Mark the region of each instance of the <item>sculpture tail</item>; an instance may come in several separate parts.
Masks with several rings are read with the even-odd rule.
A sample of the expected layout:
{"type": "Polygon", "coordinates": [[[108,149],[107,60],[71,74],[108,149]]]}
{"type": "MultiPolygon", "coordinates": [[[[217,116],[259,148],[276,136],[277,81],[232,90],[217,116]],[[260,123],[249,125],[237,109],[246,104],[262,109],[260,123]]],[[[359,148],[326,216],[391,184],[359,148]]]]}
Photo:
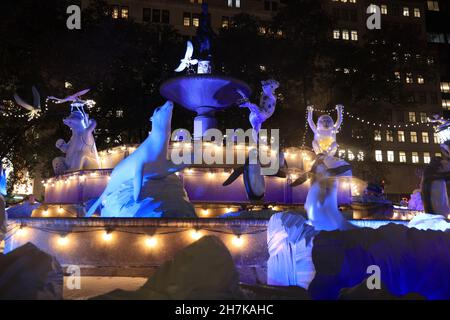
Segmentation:
{"type": "Polygon", "coordinates": [[[100,196],[96,201],[89,209],[85,216],[86,217],[90,217],[94,214],[96,210],[101,204],[103,197],[104,196],[100,196]]]}

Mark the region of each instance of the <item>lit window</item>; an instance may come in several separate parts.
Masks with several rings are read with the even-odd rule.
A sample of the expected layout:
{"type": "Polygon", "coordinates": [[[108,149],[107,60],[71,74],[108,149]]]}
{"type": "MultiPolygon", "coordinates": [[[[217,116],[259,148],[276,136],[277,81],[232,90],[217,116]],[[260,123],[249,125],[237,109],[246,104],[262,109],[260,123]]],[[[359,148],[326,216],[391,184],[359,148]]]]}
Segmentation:
{"type": "Polygon", "coordinates": [[[442,99],[442,107],[448,109],[450,109],[450,99],[442,99]]]}
{"type": "Polygon", "coordinates": [[[408,115],[409,122],[416,122],[416,116],[415,112],[409,112],[408,115]]]}
{"type": "Polygon", "coordinates": [[[414,8],[414,17],[420,18],[421,17],[421,13],[419,8],[414,8]]]}
{"type": "Polygon", "coordinates": [[[387,151],[387,161],[390,162],[394,162],[394,151],[387,151]]]}
{"type": "Polygon", "coordinates": [[[412,152],[412,163],[419,163],[419,157],[418,152],[412,152]]]}
{"type": "Polygon", "coordinates": [[[375,130],[374,135],[374,140],[376,141],[380,141],[382,140],[381,135],[381,131],[379,130],[375,130]]]}
{"type": "Polygon", "coordinates": [[[223,16],[222,19],[222,28],[228,28],[230,24],[230,20],[229,17],[225,16],[223,16]]]}
{"type": "Polygon", "coordinates": [[[372,3],[369,7],[369,14],[375,14],[377,11],[377,6],[373,4],[372,3]]]}
{"type": "Polygon", "coordinates": [[[427,123],[428,121],[427,113],[423,112],[420,112],[420,122],[423,123],[427,123]]]}
{"type": "Polygon", "coordinates": [[[388,14],[388,9],[387,5],[381,5],[381,14],[385,14],[384,15],[388,14]]]}
{"type": "Polygon", "coordinates": [[[443,93],[450,93],[450,82],[441,82],[440,86],[442,94],[443,93]]]}
{"type": "Polygon", "coordinates": [[[186,12],[184,12],[183,15],[183,25],[187,27],[191,25],[191,14],[186,12]]]}
{"type": "Polygon", "coordinates": [[[439,138],[436,132],[435,134],[434,132],[433,136],[433,140],[435,144],[439,144],[440,142],[439,143],[439,138]]]}
{"type": "Polygon", "coordinates": [[[435,157],[442,157],[442,154],[440,152],[436,152],[438,153],[435,153],[435,157]]]}
{"type": "Polygon", "coordinates": [[[347,156],[349,161],[353,161],[355,158],[355,157],[352,151],[351,150],[347,150],[347,156]]]}
{"type": "Polygon", "coordinates": [[[346,150],[339,150],[338,153],[339,158],[340,158],[344,159],[346,156],[346,150]]]}
{"type": "Polygon", "coordinates": [[[422,132],[422,142],[425,143],[429,143],[429,137],[428,132],[422,132]]]}
{"type": "Polygon", "coordinates": [[[424,157],[423,155],[424,163],[428,163],[426,164],[430,163],[431,157],[429,152],[424,152],[424,157]]]}
{"type": "Polygon", "coordinates": [[[386,133],[386,141],[388,142],[392,142],[394,141],[393,134],[392,130],[387,130],[386,133]]]}
{"type": "Polygon", "coordinates": [[[420,76],[420,74],[417,78],[418,85],[419,84],[424,84],[424,80],[423,76],[420,76]]]}
{"type": "Polygon", "coordinates": [[[412,131],[411,133],[410,131],[410,137],[411,143],[417,143],[417,133],[412,131]]]}
{"type": "Polygon", "coordinates": [[[407,73],[406,76],[406,83],[410,84],[413,83],[413,78],[411,73],[407,73]]]}
{"type": "Polygon", "coordinates": [[[199,14],[193,14],[192,19],[192,24],[194,27],[198,27],[199,25],[199,14]]]}
{"type": "Polygon", "coordinates": [[[401,142],[405,142],[405,135],[404,131],[398,131],[398,141],[401,142]]]}
{"type": "Polygon", "coordinates": [[[114,19],[118,19],[119,17],[119,8],[120,7],[114,6],[112,10],[112,18],[114,19]]]}
{"type": "Polygon", "coordinates": [[[439,11],[439,2],[437,1],[427,1],[428,10],[433,11],[439,11]]]}
{"type": "Polygon", "coordinates": [[[400,72],[396,72],[394,73],[395,79],[396,81],[397,79],[397,81],[401,79],[401,75],[400,72]]]}
{"type": "Polygon", "coordinates": [[[409,8],[407,7],[403,7],[403,16],[409,16],[409,8]]]}
{"type": "Polygon", "coordinates": [[[357,161],[364,161],[364,156],[365,156],[363,151],[359,151],[357,155],[357,161]]]}
{"type": "Polygon", "coordinates": [[[340,39],[340,31],[338,30],[334,30],[333,33],[333,38],[336,39],[340,39]]]}
{"type": "MultiPolygon", "coordinates": [[[[228,7],[233,7],[233,6],[237,8],[240,8],[241,2],[241,0],[228,0],[228,7]]],[[[271,2],[267,1],[265,2],[269,2],[269,3],[271,2]]]]}
{"type": "Polygon", "coordinates": [[[129,11],[128,7],[121,7],[121,18],[124,19],[128,19],[129,15],[129,11]]]}
{"type": "Polygon", "coordinates": [[[406,153],[404,151],[400,151],[399,154],[399,162],[404,163],[406,163],[406,153]]]}
{"type": "Polygon", "coordinates": [[[347,30],[343,30],[342,33],[342,39],[345,40],[349,40],[349,31],[347,30]]]}
{"type": "Polygon", "coordinates": [[[383,161],[383,157],[382,152],[381,150],[375,150],[375,159],[377,162],[381,162],[383,161]]]}
{"type": "Polygon", "coordinates": [[[122,118],[123,116],[123,110],[118,109],[117,111],[116,109],[116,117],[118,118],[122,118]]]}
{"type": "Polygon", "coordinates": [[[351,33],[351,40],[354,41],[358,41],[358,32],[354,30],[352,30],[351,33]]]}

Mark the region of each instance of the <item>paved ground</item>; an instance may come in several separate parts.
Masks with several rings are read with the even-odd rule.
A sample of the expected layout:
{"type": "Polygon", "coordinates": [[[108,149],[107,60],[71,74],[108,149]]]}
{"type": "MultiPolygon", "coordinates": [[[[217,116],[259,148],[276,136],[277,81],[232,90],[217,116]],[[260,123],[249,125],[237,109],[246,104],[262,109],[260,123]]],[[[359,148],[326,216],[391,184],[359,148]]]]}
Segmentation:
{"type": "Polygon", "coordinates": [[[64,299],[72,300],[75,299],[86,299],[118,289],[133,291],[137,289],[143,285],[147,279],[142,277],[105,277],[85,276],[81,278],[80,289],[76,289],[70,290],[67,285],[67,277],[64,278],[64,299]]]}

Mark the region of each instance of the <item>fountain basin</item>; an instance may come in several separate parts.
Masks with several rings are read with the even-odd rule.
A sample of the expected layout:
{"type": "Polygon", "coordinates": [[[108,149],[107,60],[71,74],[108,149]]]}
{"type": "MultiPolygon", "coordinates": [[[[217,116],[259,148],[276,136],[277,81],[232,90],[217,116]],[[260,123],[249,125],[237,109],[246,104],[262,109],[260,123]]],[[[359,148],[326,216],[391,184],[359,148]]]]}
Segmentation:
{"type": "Polygon", "coordinates": [[[160,94],[164,97],[180,105],[189,110],[197,112],[200,115],[206,112],[215,111],[227,108],[237,102],[241,97],[235,90],[240,90],[249,97],[251,94],[251,90],[247,84],[239,80],[230,77],[205,74],[194,74],[173,78],[163,83],[160,88],[160,94]]]}

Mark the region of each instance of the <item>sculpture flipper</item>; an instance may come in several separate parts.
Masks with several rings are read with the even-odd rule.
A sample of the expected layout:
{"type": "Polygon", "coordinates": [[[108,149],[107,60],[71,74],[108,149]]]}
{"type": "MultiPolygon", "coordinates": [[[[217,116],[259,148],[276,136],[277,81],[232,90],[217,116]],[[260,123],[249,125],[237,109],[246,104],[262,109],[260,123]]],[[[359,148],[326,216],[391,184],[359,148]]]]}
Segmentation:
{"type": "Polygon", "coordinates": [[[240,166],[242,167],[235,168],[231,174],[223,184],[223,186],[227,186],[234,182],[238,177],[244,173],[244,166],[240,166]]]}

